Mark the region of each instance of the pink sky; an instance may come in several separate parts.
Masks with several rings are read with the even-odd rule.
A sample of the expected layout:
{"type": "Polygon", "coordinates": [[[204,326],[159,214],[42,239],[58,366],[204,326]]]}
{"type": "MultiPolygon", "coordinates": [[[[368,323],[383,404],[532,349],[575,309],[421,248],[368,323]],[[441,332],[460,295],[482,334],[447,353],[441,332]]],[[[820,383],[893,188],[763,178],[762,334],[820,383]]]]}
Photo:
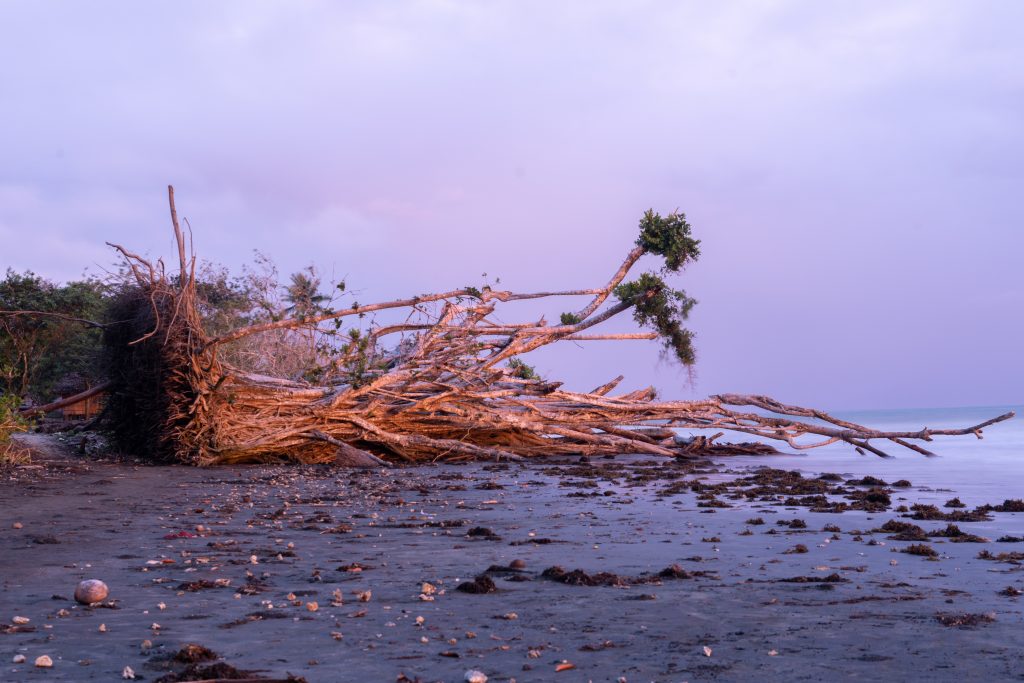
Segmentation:
{"type": "Polygon", "coordinates": [[[113,262],[105,241],[120,242],[152,255],[172,255],[164,187],[173,182],[202,256],[236,267],[257,248],[273,256],[286,273],[312,263],[346,278],[363,302],[483,282],[484,271],[514,290],[602,284],[631,245],[642,210],[685,210],[703,243],[703,257],[678,283],[701,302],[691,319],[700,353],[695,385],[659,358],[655,343],[591,345],[538,356],[539,370],[586,390],[623,371],[631,388],[653,382],[667,397],[694,397],[722,391],[771,393],[782,400],[840,408],[1024,403],[1024,292],[1021,184],[1024,155],[1024,45],[1019,38],[1024,6],[1016,2],[707,3],[503,2],[248,2],[60,3],[34,0],[0,3],[0,265],[64,280],[113,262]]]}

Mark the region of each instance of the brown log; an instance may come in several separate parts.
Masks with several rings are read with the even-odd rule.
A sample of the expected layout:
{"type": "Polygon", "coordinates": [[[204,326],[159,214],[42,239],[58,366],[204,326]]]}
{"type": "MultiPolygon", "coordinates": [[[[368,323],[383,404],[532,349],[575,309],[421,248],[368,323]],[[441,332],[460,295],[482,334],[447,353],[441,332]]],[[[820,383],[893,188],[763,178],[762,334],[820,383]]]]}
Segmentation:
{"type": "Polygon", "coordinates": [[[20,411],[23,415],[44,414],[68,407],[84,401],[105,391],[111,387],[112,383],[108,381],[99,384],[75,395],[52,402],[44,405],[27,408],[20,411]]]}

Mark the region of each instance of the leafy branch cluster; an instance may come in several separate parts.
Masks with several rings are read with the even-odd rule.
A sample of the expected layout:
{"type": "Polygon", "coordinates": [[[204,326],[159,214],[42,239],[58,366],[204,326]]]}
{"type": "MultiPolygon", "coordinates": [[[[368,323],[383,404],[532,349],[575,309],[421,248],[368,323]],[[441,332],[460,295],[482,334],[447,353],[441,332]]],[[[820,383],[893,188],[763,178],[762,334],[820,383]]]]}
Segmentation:
{"type": "Polygon", "coordinates": [[[536,371],[534,367],[527,364],[519,358],[514,357],[509,359],[507,365],[512,376],[526,380],[542,379],[536,371]]]}
{"type": "Polygon", "coordinates": [[[674,273],[682,269],[688,262],[696,260],[700,255],[700,241],[695,239],[691,235],[692,226],[687,222],[685,214],[677,210],[664,217],[650,209],[644,213],[639,225],[640,233],[635,244],[647,252],[660,255],[665,258],[665,269],[674,273]]]}
{"type": "MultiPolygon", "coordinates": [[[[613,292],[621,302],[634,302],[633,316],[636,322],[657,332],[667,352],[672,353],[683,365],[692,366],[696,359],[692,331],[682,326],[696,302],[683,291],[670,288],[658,274],[644,272],[638,279],[621,283],[613,292]]],[[[700,255],[700,242],[691,236],[692,227],[686,220],[686,215],[676,210],[664,217],[649,208],[639,222],[640,233],[635,243],[646,252],[665,257],[663,272],[677,273],[688,263],[696,260],[700,255]]]]}

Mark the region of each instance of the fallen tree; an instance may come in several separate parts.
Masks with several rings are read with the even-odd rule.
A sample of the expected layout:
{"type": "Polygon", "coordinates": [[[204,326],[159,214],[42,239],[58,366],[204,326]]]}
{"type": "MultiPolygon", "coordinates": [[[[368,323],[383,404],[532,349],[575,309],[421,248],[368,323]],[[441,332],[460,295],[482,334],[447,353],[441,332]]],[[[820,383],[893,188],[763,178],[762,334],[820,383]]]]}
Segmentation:
{"type": "Polygon", "coordinates": [[[838,442],[885,457],[875,442],[887,442],[930,455],[920,444],[940,435],[981,434],[982,428],[1013,416],[1012,412],[968,428],[887,432],[841,420],[818,410],[786,405],[767,397],[726,394],[695,401],[656,401],[653,388],[612,396],[621,376],[587,393],[564,390],[560,383],[539,378],[520,358],[536,349],[566,340],[661,340],[665,350],[686,366],[695,362],[691,334],[682,324],[695,301],[663,281],[700,255],[683,214],[644,214],[637,243],[604,286],[582,290],[524,293],[472,287],[270,321],[211,337],[205,333],[197,302],[194,255],[188,247],[175,210],[173,188],[169,188],[171,216],[179,256],[176,274],[117,245],[136,282],[114,305],[113,325],[103,326],[107,374],[112,386],[106,413],[123,447],[156,459],[202,465],[280,461],[363,464],[410,463],[475,459],[512,460],[542,456],[640,453],[668,457],[774,450],[760,443],[733,446],[711,443],[716,438],[681,439],[678,429],[720,430],[783,443],[800,450],[838,442]],[[408,311],[403,323],[352,327],[320,383],[259,375],[232,366],[222,359],[221,350],[252,335],[331,324],[336,329],[378,311],[408,311]],[[494,321],[496,309],[516,301],[579,296],[584,304],[552,326],[541,320],[511,324],[494,321]],[[604,334],[594,328],[628,311],[647,332],[604,334]],[[626,279],[645,254],[664,258],[662,269],[626,279]]]}

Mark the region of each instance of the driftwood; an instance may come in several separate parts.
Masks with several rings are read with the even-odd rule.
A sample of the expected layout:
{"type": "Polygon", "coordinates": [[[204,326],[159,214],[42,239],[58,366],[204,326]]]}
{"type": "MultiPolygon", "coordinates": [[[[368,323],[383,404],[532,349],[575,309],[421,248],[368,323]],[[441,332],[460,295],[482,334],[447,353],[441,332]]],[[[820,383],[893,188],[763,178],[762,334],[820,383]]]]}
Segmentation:
{"type": "MultiPolygon", "coordinates": [[[[587,393],[567,391],[559,384],[519,372],[507,363],[545,345],[572,340],[654,339],[667,333],[677,348],[688,343],[688,331],[662,324],[658,333],[601,334],[595,327],[660,295],[657,284],[611,304],[609,300],[638,260],[653,249],[639,242],[603,287],[570,291],[527,293],[467,288],[327,312],[314,317],[267,322],[210,339],[204,332],[196,303],[195,263],[178,222],[171,188],[170,204],[180,266],[176,277],[169,277],[160,261],[154,264],[114,244],[126,259],[139,287],[135,298],[126,302],[114,317],[131,323],[105,328],[112,388],[108,406],[124,445],[157,458],[201,465],[280,461],[377,465],[386,462],[411,463],[476,459],[511,460],[554,455],[592,456],[633,453],[672,457],[731,452],[756,453],[775,450],[762,444],[731,446],[682,440],[678,430],[723,430],[804,449],[842,441],[863,452],[885,455],[873,442],[885,441],[929,455],[917,442],[930,442],[934,436],[973,434],[980,438],[982,428],[1013,416],[1013,412],[964,429],[887,432],[841,420],[817,410],[782,404],[768,397],[726,394],[695,401],[656,401],[653,389],[612,396],[621,376],[587,393]],[[318,384],[246,373],[221,360],[217,351],[233,341],[274,330],[302,327],[401,308],[416,316],[405,323],[370,328],[362,359],[369,370],[355,381],[318,384]],[[511,302],[559,296],[583,297],[586,303],[556,326],[541,321],[512,324],[495,322],[495,309],[511,302]],[[405,339],[396,352],[384,354],[381,339],[405,339]]],[[[335,362],[342,365],[355,359],[343,356],[335,362]]]]}

